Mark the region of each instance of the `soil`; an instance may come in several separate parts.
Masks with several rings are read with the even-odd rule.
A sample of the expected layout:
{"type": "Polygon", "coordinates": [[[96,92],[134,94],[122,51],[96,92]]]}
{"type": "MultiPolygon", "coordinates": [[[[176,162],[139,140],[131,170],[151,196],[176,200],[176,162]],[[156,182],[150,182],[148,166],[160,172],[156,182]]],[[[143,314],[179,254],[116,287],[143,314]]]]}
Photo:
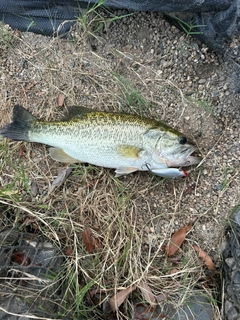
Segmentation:
{"type": "MultiPolygon", "coordinates": [[[[135,13],[131,16],[108,22],[101,32],[91,34],[92,30],[80,24],[72,30],[68,38],[51,38],[40,35],[9,30],[11,38],[1,42],[0,70],[1,78],[1,114],[0,127],[9,122],[13,106],[20,103],[33,114],[47,121],[60,119],[67,106],[78,105],[100,110],[123,111],[142,114],[162,120],[191,138],[198,147],[203,160],[201,166],[188,168],[188,177],[184,179],[165,180],[147,173],[135,173],[128,176],[119,178],[120,183],[133,193],[131,197],[139,230],[143,230],[143,238],[144,246],[153,248],[163,244],[162,239],[169,238],[172,233],[192,221],[194,225],[187,237],[188,244],[197,244],[209,254],[218,268],[221,266],[220,244],[222,240],[226,223],[234,207],[240,203],[240,126],[240,96],[236,89],[238,78],[237,63],[212,52],[205,46],[168,23],[160,13],[135,13]],[[65,97],[64,106],[59,106],[57,100],[59,93],[63,93],[65,97]]],[[[38,190],[35,194],[35,201],[39,201],[45,196],[51,182],[64,165],[53,161],[48,156],[47,147],[40,145],[8,141],[12,156],[12,161],[16,166],[25,168],[28,185],[37,180],[38,190]],[[23,148],[23,154],[19,161],[19,148],[23,148]]],[[[74,175],[67,180],[65,187],[76,204],[81,194],[81,185],[74,175]]],[[[1,170],[1,181],[2,187],[14,180],[14,174],[8,166],[4,165],[1,170]]],[[[233,49],[239,45],[239,39],[234,38],[229,46],[233,49]]],[[[113,176],[113,171],[99,168],[98,175],[106,173],[113,176]]],[[[26,192],[21,182],[17,182],[22,193],[26,192]]],[[[62,192],[60,187],[59,194],[55,197],[61,197],[62,192]]],[[[95,229],[100,226],[96,222],[95,229]]]]}

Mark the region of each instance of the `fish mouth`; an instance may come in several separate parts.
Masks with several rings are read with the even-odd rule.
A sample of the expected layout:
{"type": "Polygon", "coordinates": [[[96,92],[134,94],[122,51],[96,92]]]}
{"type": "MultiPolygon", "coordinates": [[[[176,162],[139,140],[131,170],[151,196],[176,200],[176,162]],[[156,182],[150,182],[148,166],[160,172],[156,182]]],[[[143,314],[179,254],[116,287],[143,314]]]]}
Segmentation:
{"type": "Polygon", "coordinates": [[[192,154],[199,150],[195,147],[191,145],[187,145],[189,146],[182,146],[176,150],[174,159],[167,162],[168,167],[180,166],[181,167],[199,164],[202,159],[199,157],[192,154]]]}

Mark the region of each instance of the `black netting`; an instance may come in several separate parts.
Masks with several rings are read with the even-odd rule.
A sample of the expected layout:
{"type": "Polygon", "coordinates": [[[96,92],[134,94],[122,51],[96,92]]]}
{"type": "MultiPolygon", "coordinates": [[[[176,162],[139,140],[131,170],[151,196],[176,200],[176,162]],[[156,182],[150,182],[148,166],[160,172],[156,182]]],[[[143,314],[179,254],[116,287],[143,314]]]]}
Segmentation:
{"type": "Polygon", "coordinates": [[[45,317],[54,319],[56,314],[62,311],[60,304],[64,295],[63,285],[59,276],[63,263],[63,258],[58,249],[53,244],[42,237],[34,235],[30,233],[20,233],[13,229],[1,231],[0,236],[0,307],[0,319],[19,319],[19,314],[24,319],[30,319],[32,316],[41,318],[45,317]]]}
{"type": "MultiPolygon", "coordinates": [[[[139,11],[156,11],[166,13],[174,13],[171,17],[177,17],[185,22],[185,14],[188,13],[187,23],[190,15],[192,25],[200,25],[194,31],[198,33],[197,37],[211,48],[218,51],[223,51],[224,41],[229,39],[234,33],[239,32],[240,28],[239,18],[240,14],[240,0],[207,0],[203,1],[195,0],[151,0],[153,1],[129,0],[120,1],[118,0],[108,0],[103,5],[114,8],[125,9],[139,11]]],[[[46,35],[63,34],[67,33],[81,14],[81,9],[97,2],[93,0],[90,1],[64,0],[55,1],[51,0],[10,0],[11,1],[0,0],[0,10],[1,20],[12,27],[24,31],[29,31],[46,35]]]]}

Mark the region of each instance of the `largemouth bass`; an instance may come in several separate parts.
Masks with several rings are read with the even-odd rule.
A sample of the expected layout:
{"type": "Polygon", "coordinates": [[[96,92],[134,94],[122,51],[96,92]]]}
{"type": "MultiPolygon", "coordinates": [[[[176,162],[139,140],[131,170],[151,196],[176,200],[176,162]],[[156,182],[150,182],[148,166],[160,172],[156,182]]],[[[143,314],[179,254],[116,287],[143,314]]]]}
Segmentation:
{"type": "Polygon", "coordinates": [[[137,171],[150,171],[160,176],[172,178],[187,175],[181,168],[182,167],[200,163],[201,158],[190,155],[197,149],[182,133],[159,121],[130,114],[106,112],[97,111],[80,107],[74,107],[70,108],[68,118],[57,122],[45,122],[38,119],[21,106],[16,105],[13,110],[12,122],[8,124],[0,130],[1,136],[17,140],[42,143],[53,147],[49,149],[50,155],[53,159],[61,162],[72,163],[81,162],[109,168],[114,168],[117,176],[124,175],[137,171]]]}

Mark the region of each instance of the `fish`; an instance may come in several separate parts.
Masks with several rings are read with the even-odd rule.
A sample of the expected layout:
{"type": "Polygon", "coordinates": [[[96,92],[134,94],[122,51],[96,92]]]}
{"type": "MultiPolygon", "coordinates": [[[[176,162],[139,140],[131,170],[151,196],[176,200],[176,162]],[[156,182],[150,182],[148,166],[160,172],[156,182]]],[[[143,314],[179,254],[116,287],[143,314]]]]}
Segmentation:
{"type": "Polygon", "coordinates": [[[59,162],[72,163],[87,163],[98,166],[115,169],[116,176],[126,175],[136,171],[149,171],[162,177],[169,178],[185,177],[187,174],[182,167],[198,164],[202,158],[192,155],[197,149],[195,145],[184,135],[161,121],[137,115],[125,113],[105,112],[78,106],[73,106],[68,109],[68,115],[60,121],[56,121],[46,122],[35,117],[30,112],[20,105],[15,105],[13,109],[12,122],[4,126],[0,131],[0,135],[5,138],[16,140],[41,143],[50,146],[49,151],[51,158],[59,162]]]}

